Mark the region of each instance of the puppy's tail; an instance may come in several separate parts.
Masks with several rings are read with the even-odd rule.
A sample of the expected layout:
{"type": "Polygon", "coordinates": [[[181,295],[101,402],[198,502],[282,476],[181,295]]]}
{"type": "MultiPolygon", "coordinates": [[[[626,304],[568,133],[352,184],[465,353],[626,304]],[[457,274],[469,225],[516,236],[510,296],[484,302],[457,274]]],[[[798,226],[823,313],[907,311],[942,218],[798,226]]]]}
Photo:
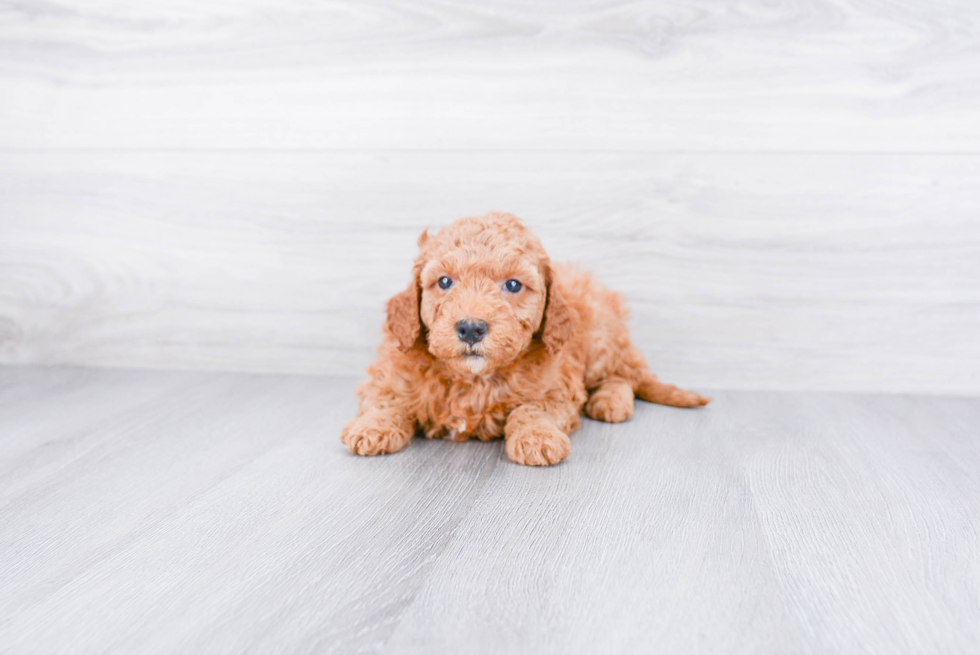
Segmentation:
{"type": "Polygon", "coordinates": [[[687,408],[704,406],[710,402],[712,398],[700,395],[696,392],[684,390],[672,385],[660,382],[653,373],[644,370],[635,390],[635,395],[642,400],[653,403],[677,407],[683,407],[687,408]]]}

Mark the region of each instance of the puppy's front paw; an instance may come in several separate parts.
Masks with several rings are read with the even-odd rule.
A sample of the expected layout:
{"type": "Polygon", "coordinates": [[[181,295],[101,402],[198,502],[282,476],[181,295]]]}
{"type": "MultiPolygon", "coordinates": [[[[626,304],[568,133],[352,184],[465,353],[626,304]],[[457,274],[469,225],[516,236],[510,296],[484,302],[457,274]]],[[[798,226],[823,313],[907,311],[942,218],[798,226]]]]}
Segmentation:
{"type": "Polygon", "coordinates": [[[510,459],[519,464],[533,466],[539,466],[556,464],[569,456],[571,444],[568,436],[556,427],[546,422],[536,422],[531,424],[522,426],[515,433],[506,435],[506,450],[510,459]]]}
{"type": "Polygon", "coordinates": [[[382,415],[373,415],[369,414],[361,416],[345,425],[342,431],[341,440],[352,452],[359,455],[370,456],[396,452],[406,446],[412,437],[412,433],[382,415]]]}

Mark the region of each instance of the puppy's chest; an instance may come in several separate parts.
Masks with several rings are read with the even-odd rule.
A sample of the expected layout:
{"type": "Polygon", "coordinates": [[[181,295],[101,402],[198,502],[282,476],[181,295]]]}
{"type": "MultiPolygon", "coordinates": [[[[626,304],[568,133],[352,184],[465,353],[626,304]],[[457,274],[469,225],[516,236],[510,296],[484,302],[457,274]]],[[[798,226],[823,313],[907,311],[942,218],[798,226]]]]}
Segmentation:
{"type": "Polygon", "coordinates": [[[505,398],[495,381],[478,379],[473,381],[440,384],[434,393],[430,393],[420,421],[427,437],[463,441],[473,438],[485,440],[503,436],[507,416],[511,410],[519,404],[519,400],[505,398]]]}

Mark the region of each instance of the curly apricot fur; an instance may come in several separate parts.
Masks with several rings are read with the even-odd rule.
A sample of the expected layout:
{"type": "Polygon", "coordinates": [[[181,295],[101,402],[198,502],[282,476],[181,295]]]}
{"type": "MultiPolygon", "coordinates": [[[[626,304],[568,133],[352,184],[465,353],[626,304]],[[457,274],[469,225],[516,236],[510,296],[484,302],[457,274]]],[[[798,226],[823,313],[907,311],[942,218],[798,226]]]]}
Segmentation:
{"type": "Polygon", "coordinates": [[[622,296],[601,286],[585,271],[551,262],[537,238],[514,215],[496,212],[480,217],[459,220],[435,234],[422,233],[409,287],[389,300],[383,340],[377,361],[368,368],[368,380],[359,387],[360,415],[344,427],[341,439],[354,454],[373,455],[394,452],[406,446],[418,428],[428,437],[456,440],[505,438],[507,455],[516,463],[547,466],[561,461],[571,452],[568,434],[578,428],[582,411],[596,420],[619,423],[632,417],[634,398],[681,407],[706,405],[711,399],[659,382],[631,342],[626,325],[627,311],[622,296]],[[456,336],[457,322],[468,319],[487,322],[488,330],[482,341],[467,345],[456,336]],[[510,292],[504,284],[514,278],[522,284],[519,292],[510,292]],[[453,282],[448,289],[436,283],[446,276],[453,282]]]}

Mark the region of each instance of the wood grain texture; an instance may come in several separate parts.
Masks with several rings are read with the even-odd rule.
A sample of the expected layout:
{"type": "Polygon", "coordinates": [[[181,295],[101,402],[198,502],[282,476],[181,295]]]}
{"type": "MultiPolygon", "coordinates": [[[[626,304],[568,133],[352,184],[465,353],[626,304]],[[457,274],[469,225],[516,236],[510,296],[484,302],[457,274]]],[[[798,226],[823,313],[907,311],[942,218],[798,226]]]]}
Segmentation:
{"type": "Polygon", "coordinates": [[[640,403],[632,421],[616,426],[585,421],[566,463],[542,470],[507,463],[501,442],[460,444],[417,440],[397,455],[368,459],[348,455],[336,435],[355,408],[352,379],[175,372],[117,371],[0,367],[0,642],[8,653],[228,653],[251,652],[384,653],[707,653],[974,653],[980,643],[980,401],[966,398],[715,391],[716,403],[695,412],[640,403]]]}
{"type": "Polygon", "coordinates": [[[648,2],[594,1],[576,3],[440,0],[308,3],[304,0],[257,0],[246,2],[21,1],[7,4],[0,16],[0,148],[199,148],[724,150],[977,152],[980,148],[980,6],[970,0],[792,0],[679,0],[648,2]]]}
{"type": "Polygon", "coordinates": [[[527,219],[556,260],[578,261],[631,302],[634,339],[663,378],[690,385],[747,388],[879,390],[915,393],[980,393],[980,185],[980,156],[523,153],[112,153],[7,153],[0,156],[0,354],[2,362],[218,369],[360,375],[379,341],[384,301],[405,285],[419,231],[463,215],[501,207],[527,219]]]}

